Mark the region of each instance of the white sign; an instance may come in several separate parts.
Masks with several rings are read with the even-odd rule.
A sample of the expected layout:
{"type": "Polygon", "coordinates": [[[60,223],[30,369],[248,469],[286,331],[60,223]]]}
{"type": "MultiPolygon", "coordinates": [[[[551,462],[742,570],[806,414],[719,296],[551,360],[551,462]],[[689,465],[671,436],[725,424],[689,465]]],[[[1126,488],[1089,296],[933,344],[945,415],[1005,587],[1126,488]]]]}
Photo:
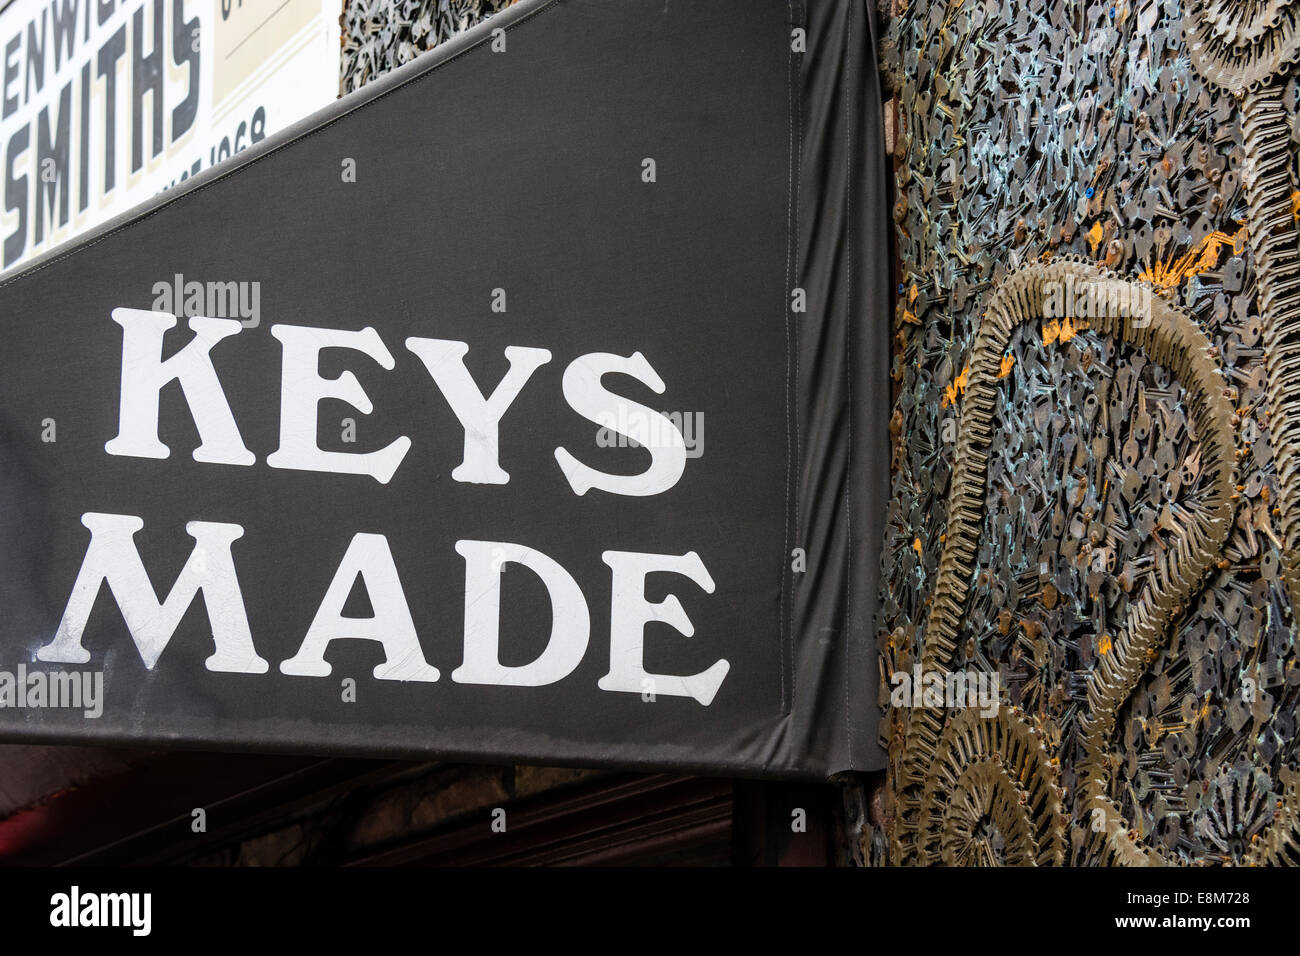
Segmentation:
{"type": "Polygon", "coordinates": [[[338,94],[341,0],[15,0],[0,15],[0,267],[7,269],[47,250],[219,162],[331,102],[338,94]]]}

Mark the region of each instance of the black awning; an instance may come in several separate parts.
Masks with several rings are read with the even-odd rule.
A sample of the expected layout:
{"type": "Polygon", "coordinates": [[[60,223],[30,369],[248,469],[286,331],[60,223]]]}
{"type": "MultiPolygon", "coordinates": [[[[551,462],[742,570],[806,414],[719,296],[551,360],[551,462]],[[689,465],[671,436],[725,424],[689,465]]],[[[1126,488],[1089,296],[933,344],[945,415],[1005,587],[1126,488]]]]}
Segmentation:
{"type": "Polygon", "coordinates": [[[293,128],[0,281],[0,739],[503,760],[801,776],[879,767],[873,625],[887,469],[889,263],[880,108],[867,0],[526,1],[293,128]]]}

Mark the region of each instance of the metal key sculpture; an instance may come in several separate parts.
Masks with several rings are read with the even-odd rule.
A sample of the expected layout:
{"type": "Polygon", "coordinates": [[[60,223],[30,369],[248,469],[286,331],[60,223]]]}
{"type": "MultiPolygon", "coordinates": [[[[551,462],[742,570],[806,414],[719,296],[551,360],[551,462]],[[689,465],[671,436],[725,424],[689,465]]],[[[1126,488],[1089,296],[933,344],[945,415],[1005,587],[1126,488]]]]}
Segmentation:
{"type": "Polygon", "coordinates": [[[944,699],[890,710],[891,827],[876,856],[894,863],[1288,863],[1300,861],[1295,732],[1300,693],[1294,610],[1300,607],[1300,378],[1300,255],[1296,227],[1296,61],[1300,54],[1300,4],[1278,0],[1021,3],[956,1],[912,5],[891,23],[890,40],[900,102],[897,222],[904,273],[897,321],[894,489],[885,559],[881,646],[882,700],[888,702],[898,674],[912,671],[950,687],[952,674],[994,672],[1006,702],[992,718],[944,699]]]}

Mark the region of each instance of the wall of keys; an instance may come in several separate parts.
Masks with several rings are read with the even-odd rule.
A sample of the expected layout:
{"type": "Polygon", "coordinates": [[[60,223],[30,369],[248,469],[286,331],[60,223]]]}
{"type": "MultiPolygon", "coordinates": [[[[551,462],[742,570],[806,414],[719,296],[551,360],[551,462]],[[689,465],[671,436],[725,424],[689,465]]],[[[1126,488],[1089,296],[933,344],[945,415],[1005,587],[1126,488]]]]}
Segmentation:
{"type": "Polygon", "coordinates": [[[884,828],[873,841],[872,859],[897,864],[1288,864],[1300,861],[1300,775],[1296,770],[1300,676],[1295,634],[1300,588],[1300,203],[1296,166],[1300,129],[1300,4],[1282,0],[908,0],[891,11],[882,63],[897,96],[895,222],[901,274],[895,320],[893,470],[878,642],[889,768],[884,828]],[[890,706],[895,674],[996,675],[1003,705],[991,719],[962,706],[890,706]]]}
{"type": "Polygon", "coordinates": [[[350,93],[512,4],[515,0],[345,0],[342,18],[343,38],[340,84],[340,95],[350,93]]]}

